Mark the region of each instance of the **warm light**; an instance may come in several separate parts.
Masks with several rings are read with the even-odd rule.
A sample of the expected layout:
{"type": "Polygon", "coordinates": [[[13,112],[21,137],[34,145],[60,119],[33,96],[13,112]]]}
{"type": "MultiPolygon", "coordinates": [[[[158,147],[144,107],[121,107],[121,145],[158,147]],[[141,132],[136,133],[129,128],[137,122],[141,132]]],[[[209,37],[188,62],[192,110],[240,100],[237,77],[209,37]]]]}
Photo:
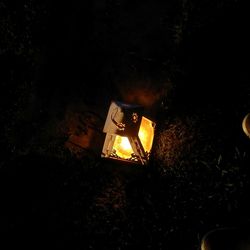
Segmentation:
{"type": "Polygon", "coordinates": [[[130,158],[133,151],[129,141],[127,137],[118,136],[118,134],[115,139],[115,140],[113,148],[116,152],[117,156],[121,157],[122,158],[126,159],[130,158]]]}
{"type": "MultiPolygon", "coordinates": [[[[152,121],[144,117],[142,117],[141,123],[138,135],[143,147],[145,151],[149,153],[151,150],[153,142],[154,134],[154,129],[152,121]]],[[[122,157],[120,158],[126,159],[130,158],[132,153],[133,153],[133,150],[129,141],[127,137],[124,137],[117,135],[115,139],[113,148],[115,151],[117,156],[122,157]]]]}
{"type": "Polygon", "coordinates": [[[242,127],[245,134],[250,138],[250,113],[248,113],[244,118],[242,123],[242,127]]]}
{"type": "Polygon", "coordinates": [[[154,134],[154,128],[152,123],[153,122],[148,119],[144,117],[142,117],[140,128],[139,130],[139,134],[138,134],[143,147],[145,151],[149,153],[151,150],[153,142],[154,134]]]}

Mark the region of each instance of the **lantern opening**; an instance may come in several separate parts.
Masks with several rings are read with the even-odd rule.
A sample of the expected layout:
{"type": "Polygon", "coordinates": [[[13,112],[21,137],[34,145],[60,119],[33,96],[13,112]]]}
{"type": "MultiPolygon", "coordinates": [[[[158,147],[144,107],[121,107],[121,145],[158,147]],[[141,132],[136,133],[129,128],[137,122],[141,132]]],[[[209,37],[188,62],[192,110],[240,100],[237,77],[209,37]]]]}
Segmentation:
{"type": "Polygon", "coordinates": [[[127,159],[131,158],[132,152],[133,154],[133,150],[129,141],[127,137],[124,137],[117,135],[115,139],[113,149],[117,156],[122,158],[127,159]]]}

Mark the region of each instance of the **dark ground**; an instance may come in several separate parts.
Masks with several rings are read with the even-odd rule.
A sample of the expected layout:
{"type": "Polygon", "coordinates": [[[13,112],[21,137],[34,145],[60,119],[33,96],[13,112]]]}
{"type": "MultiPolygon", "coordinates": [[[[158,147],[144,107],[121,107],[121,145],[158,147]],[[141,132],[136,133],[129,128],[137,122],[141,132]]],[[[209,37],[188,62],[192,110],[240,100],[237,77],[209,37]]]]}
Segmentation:
{"type": "Polygon", "coordinates": [[[250,168],[250,142],[241,129],[242,118],[250,111],[248,10],[244,1],[237,0],[199,1],[192,0],[164,1],[99,0],[64,3],[57,1],[45,1],[21,0],[16,4],[1,0],[0,7],[1,115],[0,120],[2,125],[0,134],[1,150],[0,171],[1,199],[0,232],[20,230],[26,227],[32,230],[41,229],[53,236],[56,248],[81,249],[131,249],[135,247],[142,249],[197,249],[203,234],[216,227],[233,226],[248,227],[250,222],[249,208],[250,168]],[[143,104],[155,118],[157,125],[156,136],[150,163],[146,168],[101,160],[98,146],[104,135],[100,133],[109,104],[114,99],[143,104]],[[71,144],[78,139],[81,147],[71,144]],[[57,239],[54,232],[61,232],[57,239]]]}

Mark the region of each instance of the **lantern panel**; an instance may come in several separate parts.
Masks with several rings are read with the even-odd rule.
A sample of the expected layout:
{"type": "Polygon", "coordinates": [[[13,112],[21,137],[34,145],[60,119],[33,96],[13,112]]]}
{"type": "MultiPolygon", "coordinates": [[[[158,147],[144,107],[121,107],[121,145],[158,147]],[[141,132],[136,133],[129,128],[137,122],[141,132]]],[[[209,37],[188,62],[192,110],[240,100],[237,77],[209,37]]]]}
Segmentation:
{"type": "Polygon", "coordinates": [[[132,157],[131,156],[133,152],[133,150],[129,141],[127,137],[124,137],[117,135],[114,142],[113,149],[118,157],[120,157],[124,159],[128,159],[132,157]]]}
{"type": "Polygon", "coordinates": [[[141,142],[145,152],[150,153],[153,144],[154,134],[154,130],[155,124],[150,120],[144,117],[142,117],[141,123],[138,136],[139,136],[141,142]]]}

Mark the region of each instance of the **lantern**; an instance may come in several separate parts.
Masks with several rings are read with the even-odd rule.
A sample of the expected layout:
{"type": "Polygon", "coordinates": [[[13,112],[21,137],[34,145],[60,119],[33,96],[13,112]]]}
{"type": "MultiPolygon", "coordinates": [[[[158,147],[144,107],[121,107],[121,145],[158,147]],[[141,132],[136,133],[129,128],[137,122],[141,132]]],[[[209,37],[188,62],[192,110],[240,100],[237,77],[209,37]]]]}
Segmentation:
{"type": "Polygon", "coordinates": [[[154,135],[155,123],[149,119],[142,115],[143,109],[141,106],[136,105],[132,105],[113,101],[110,106],[104,127],[103,131],[106,135],[104,144],[102,152],[102,157],[120,160],[137,163],[144,165],[148,162],[153,142],[154,135]]]}

